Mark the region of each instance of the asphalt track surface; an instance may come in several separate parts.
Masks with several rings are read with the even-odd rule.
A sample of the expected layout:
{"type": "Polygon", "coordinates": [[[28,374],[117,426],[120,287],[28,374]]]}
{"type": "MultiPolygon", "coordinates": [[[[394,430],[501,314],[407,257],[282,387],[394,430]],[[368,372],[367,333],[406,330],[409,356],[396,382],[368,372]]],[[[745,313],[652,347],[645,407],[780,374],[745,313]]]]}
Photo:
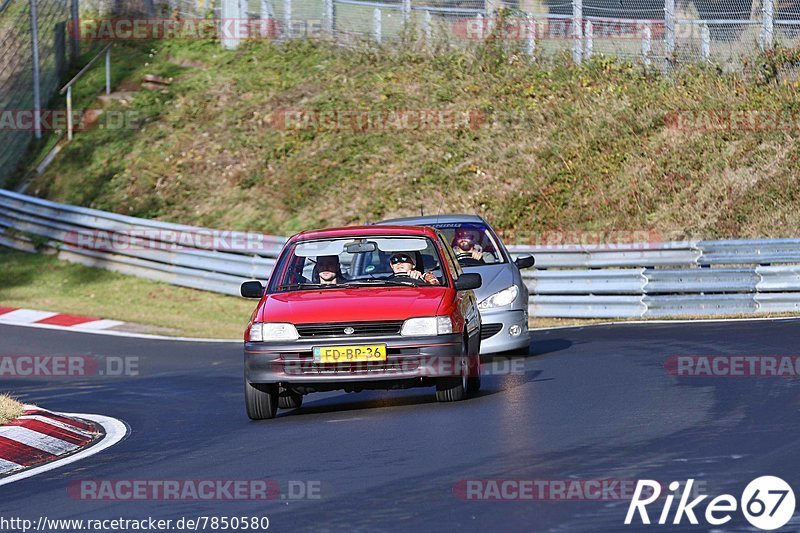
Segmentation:
{"type": "MultiPolygon", "coordinates": [[[[671,355],[796,355],[800,347],[800,320],[602,326],[533,332],[529,355],[522,360],[521,372],[484,377],[481,395],[459,403],[436,404],[432,389],[308,395],[302,408],[261,423],[248,420],[243,407],[241,345],[135,339],[0,325],[0,355],[66,354],[139,357],[139,376],[3,380],[0,387],[51,410],[105,414],[121,419],[131,427],[130,437],[109,450],[62,468],[0,487],[0,516],[30,518],[173,518],[200,516],[269,516],[270,530],[423,531],[589,531],[676,530],[676,526],[624,526],[628,500],[592,501],[464,501],[452,491],[460,480],[512,479],[559,480],[620,479],[703,480],[709,494],[732,493],[737,499],[750,479],[769,474],[783,477],[797,492],[800,485],[800,381],[796,378],[678,378],[665,371],[664,362],[671,355]],[[320,481],[319,499],[295,501],[84,501],[67,496],[68,482],[87,479],[102,480],[260,479],[320,481]]],[[[739,512],[716,532],[753,530],[739,512]]],[[[796,514],[785,530],[798,530],[800,523],[796,514]]],[[[702,524],[685,530],[708,531],[702,524]]],[[[660,505],[650,515],[657,520],[660,505]]]]}

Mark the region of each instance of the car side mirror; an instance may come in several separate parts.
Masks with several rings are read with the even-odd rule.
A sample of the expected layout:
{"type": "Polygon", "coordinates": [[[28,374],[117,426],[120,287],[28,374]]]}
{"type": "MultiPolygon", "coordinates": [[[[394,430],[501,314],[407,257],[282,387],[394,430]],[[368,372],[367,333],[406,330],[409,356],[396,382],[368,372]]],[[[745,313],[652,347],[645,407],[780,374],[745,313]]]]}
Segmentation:
{"type": "Polygon", "coordinates": [[[524,254],[526,255],[521,255],[516,258],[514,262],[516,266],[520,269],[530,268],[535,264],[535,260],[533,256],[529,254],[524,254]]]}
{"type": "Polygon", "coordinates": [[[459,278],[455,280],[455,288],[457,291],[461,291],[479,288],[482,284],[482,279],[480,274],[474,273],[462,273],[459,278]]]}
{"type": "Polygon", "coordinates": [[[261,298],[264,292],[264,287],[260,281],[247,281],[242,283],[240,290],[242,296],[246,298],[261,298]]]}

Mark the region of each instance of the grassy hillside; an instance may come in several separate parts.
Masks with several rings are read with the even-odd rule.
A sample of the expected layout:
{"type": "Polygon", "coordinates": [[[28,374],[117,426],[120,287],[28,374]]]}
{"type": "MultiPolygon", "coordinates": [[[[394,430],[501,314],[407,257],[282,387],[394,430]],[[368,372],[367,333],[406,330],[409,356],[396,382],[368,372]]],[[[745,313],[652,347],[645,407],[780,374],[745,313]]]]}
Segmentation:
{"type": "Polygon", "coordinates": [[[757,110],[762,113],[798,109],[797,81],[785,81],[778,71],[793,55],[758,59],[746,76],[721,75],[712,66],[675,72],[670,80],[640,67],[597,58],[576,69],[565,59],[534,64],[493,44],[468,51],[443,51],[432,54],[409,47],[379,51],[345,49],[298,40],[284,45],[249,43],[230,53],[211,43],[165,43],[125,50],[127,86],[149,73],[175,78],[166,92],[142,91],[132,105],[141,118],[138,128],[119,131],[100,129],[80,134],[28,191],[49,198],[128,214],[210,226],[288,234],[309,227],[345,224],[424,212],[479,212],[520,241],[530,240],[523,232],[542,232],[553,229],[656,230],[672,236],[677,231],[705,237],[793,236],[800,224],[798,123],[784,131],[759,130],[709,131],[670,128],[670,113],[680,110],[757,110]],[[410,130],[397,129],[359,131],[349,125],[295,130],[276,127],[276,119],[285,108],[335,112],[340,116],[363,111],[431,110],[472,114],[473,122],[466,128],[410,130]]]}

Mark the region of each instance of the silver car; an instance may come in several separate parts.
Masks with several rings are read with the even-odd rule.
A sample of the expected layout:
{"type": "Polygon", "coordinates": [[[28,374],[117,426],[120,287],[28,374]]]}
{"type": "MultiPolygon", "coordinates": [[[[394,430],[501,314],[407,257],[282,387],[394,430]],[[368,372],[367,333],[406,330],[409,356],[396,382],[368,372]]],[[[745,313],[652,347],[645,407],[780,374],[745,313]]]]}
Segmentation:
{"type": "Polygon", "coordinates": [[[528,332],[528,290],[521,277],[520,269],[532,267],[535,259],[529,255],[522,255],[512,259],[501,240],[486,220],[477,215],[455,214],[449,215],[410,217],[382,221],[377,224],[432,226],[440,230],[449,241],[464,272],[473,272],[482,275],[482,286],[475,291],[482,320],[480,355],[515,350],[527,350],[529,345],[528,332]]]}

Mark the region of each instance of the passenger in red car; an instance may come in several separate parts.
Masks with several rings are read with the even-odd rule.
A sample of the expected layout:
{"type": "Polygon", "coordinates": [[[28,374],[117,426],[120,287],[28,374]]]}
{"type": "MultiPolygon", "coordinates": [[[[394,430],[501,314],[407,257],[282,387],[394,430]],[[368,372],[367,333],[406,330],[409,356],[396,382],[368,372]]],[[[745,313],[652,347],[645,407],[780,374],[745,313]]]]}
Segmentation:
{"type": "Polygon", "coordinates": [[[407,276],[416,280],[420,280],[432,285],[440,285],[439,281],[432,272],[422,273],[415,269],[416,263],[412,254],[404,252],[396,252],[390,256],[390,263],[394,276],[407,276]]]}

